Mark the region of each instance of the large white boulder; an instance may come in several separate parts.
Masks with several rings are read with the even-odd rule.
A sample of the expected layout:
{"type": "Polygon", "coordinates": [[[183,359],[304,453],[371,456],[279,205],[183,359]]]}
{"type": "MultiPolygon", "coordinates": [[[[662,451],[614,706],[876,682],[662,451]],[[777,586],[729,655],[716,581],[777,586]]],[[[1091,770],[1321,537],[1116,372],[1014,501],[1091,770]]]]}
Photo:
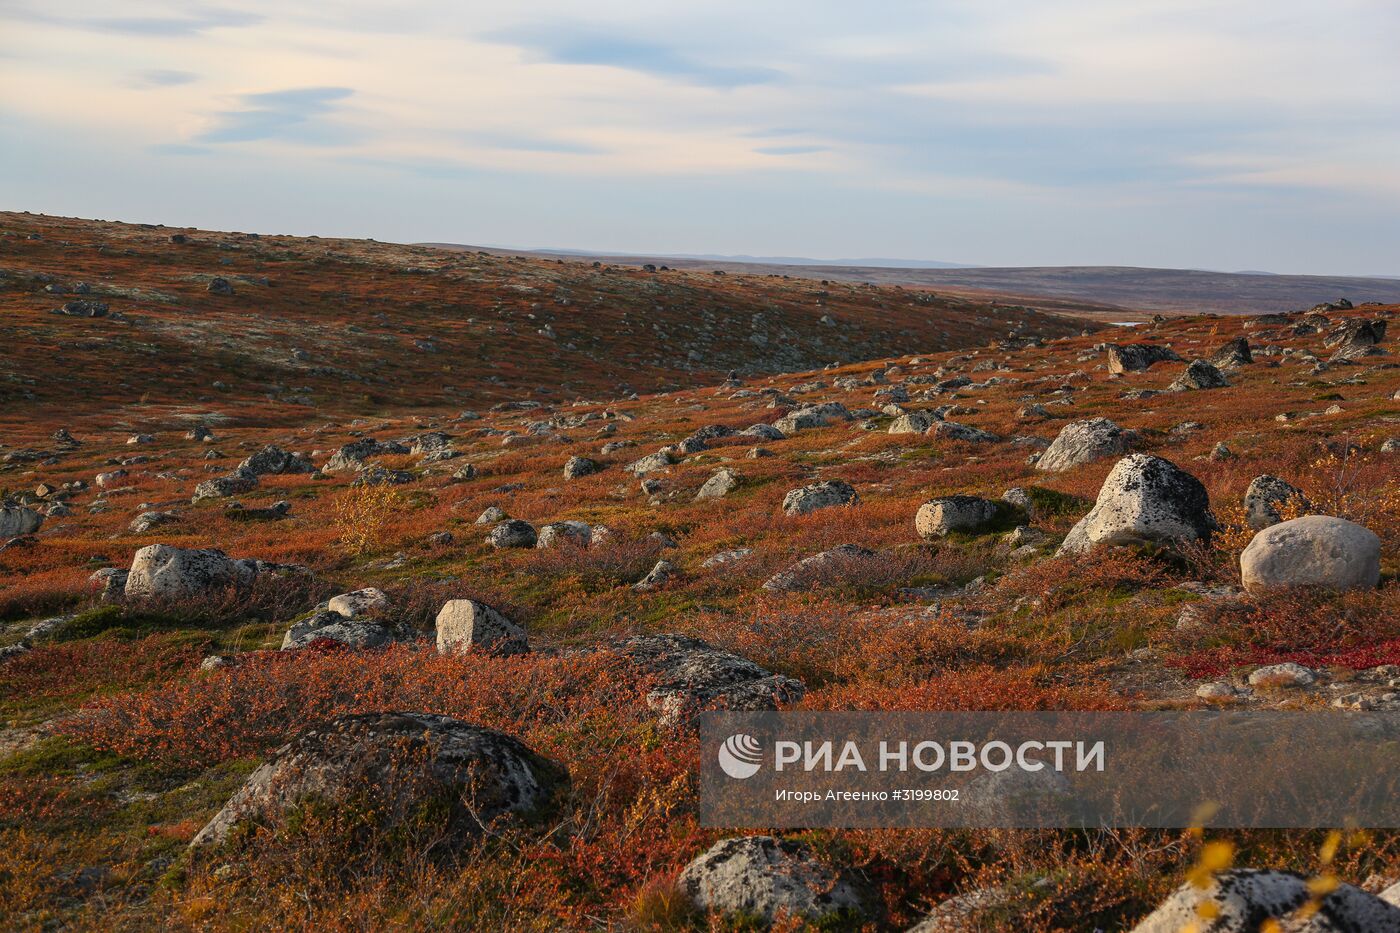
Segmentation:
{"type": "Polygon", "coordinates": [[[235,560],[216,549],[189,549],[160,544],[143,547],[135,553],[127,578],[124,590],[126,597],[180,599],[250,584],[258,573],[257,562],[248,560],[235,560]]]}
{"type": "Polygon", "coordinates": [[[1379,584],[1381,539],[1364,526],[1337,517],[1310,515],[1272,525],[1256,534],[1240,556],[1241,578],[1247,590],[1256,592],[1275,587],[1317,586],[1337,590],[1374,588],[1379,584]]]}
{"type": "Polygon", "coordinates": [[[1165,459],[1143,454],[1134,454],[1121,459],[1105,480],[1093,509],[1072,529],[1059,549],[1058,554],[1083,553],[1099,545],[1119,545],[1141,543],[1169,544],[1208,538],[1215,527],[1206,490],[1196,478],[1165,459]]]}
{"type": "Polygon", "coordinates": [[[476,648],[488,650],[497,654],[515,654],[527,650],[526,632],[494,608],[482,602],[468,599],[446,601],[436,618],[436,644],[440,653],[448,653],[476,648]]]}
{"type": "Polygon", "coordinates": [[[1400,931],[1400,909],[1373,895],[1345,883],[1332,890],[1313,909],[1301,910],[1314,898],[1306,878],[1289,872],[1237,869],[1223,873],[1203,889],[1187,882],[1133,929],[1133,933],[1177,933],[1190,928],[1202,933],[1257,933],[1265,920],[1279,921],[1276,928],[1294,933],[1343,933],[1347,931],[1367,931],[1373,933],[1400,931]]]}
{"type": "Polygon", "coordinates": [[[1116,423],[1106,418],[1094,418],[1075,422],[1064,426],[1055,440],[1042,454],[1035,464],[1037,470],[1049,472],[1064,472],[1101,458],[1121,455],[1127,452],[1130,436],[1116,423]]]}
{"type": "Polygon", "coordinates": [[[680,889],[702,910],[730,916],[758,918],[768,925],[784,918],[821,923],[857,923],[866,914],[866,903],[859,888],[840,871],[820,861],[805,842],[768,836],[752,836],[723,839],[685,867],[679,878],[680,889]]]}

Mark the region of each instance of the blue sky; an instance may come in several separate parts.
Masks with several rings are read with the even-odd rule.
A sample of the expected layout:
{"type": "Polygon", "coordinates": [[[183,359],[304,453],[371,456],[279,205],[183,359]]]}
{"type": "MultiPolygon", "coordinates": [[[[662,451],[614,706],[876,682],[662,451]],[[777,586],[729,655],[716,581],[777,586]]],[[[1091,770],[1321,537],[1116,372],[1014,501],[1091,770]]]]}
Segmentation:
{"type": "Polygon", "coordinates": [[[259,0],[207,3],[9,0],[0,10],[0,208],[253,231],[627,251],[902,257],[1000,265],[1109,264],[1400,276],[1400,3],[1389,0],[876,0],[866,3],[711,0],[477,3],[259,0]]]}

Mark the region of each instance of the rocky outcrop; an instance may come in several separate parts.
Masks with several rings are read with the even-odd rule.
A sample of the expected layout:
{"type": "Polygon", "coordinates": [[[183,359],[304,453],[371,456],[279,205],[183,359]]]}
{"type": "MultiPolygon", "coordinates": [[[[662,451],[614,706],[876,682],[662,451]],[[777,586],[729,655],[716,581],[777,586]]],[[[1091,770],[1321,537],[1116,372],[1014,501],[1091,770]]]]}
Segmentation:
{"type": "Polygon", "coordinates": [[[1059,550],[1059,554],[1083,553],[1099,545],[1148,544],[1172,544],[1209,538],[1216,525],[1210,512],[1208,494],[1200,481],[1165,459],[1142,454],[1133,454],[1120,460],[1105,480],[1093,508],[1069,533],[1059,550]]]}
{"type": "Polygon", "coordinates": [[[839,870],[819,860],[809,846],[799,841],[765,836],[750,836],[723,839],[683,868],[678,883],[682,892],[701,910],[731,917],[755,918],[769,925],[781,919],[808,921],[825,927],[838,923],[858,925],[868,914],[867,899],[859,885],[839,870]]]}
{"type": "Polygon", "coordinates": [[[1332,590],[1369,589],[1378,586],[1380,571],[1380,538],[1364,526],[1337,517],[1310,515],[1272,525],[1257,533],[1241,554],[1240,565],[1242,579],[1247,591],[1259,592],[1278,587],[1314,586],[1332,590]]]}
{"type": "Polygon", "coordinates": [[[273,819],[311,798],[323,805],[363,807],[360,817],[390,831],[420,817],[430,807],[443,811],[434,817],[434,832],[449,845],[480,834],[484,824],[509,814],[528,815],[543,810],[569,781],[565,768],[547,760],[513,737],[445,716],[413,712],[376,712],[342,716],[310,729],[274,752],[268,761],[256,769],[222,809],[192,840],[192,848],[223,843],[241,820],[273,819]]]}
{"type": "Polygon", "coordinates": [[[801,699],[806,690],[800,681],[773,673],[742,657],[716,648],[701,640],[677,634],[638,635],[620,642],[617,647],[620,656],[637,672],[651,679],[651,688],[647,696],[648,706],[658,713],[662,724],[671,726],[689,722],[694,714],[707,707],[741,711],[769,711],[801,699]]]}
{"type": "Polygon", "coordinates": [[[1216,389],[1228,387],[1229,383],[1222,372],[1215,366],[1203,359],[1196,359],[1190,363],[1184,372],[1168,387],[1169,391],[1179,392],[1183,391],[1216,389]]]}
{"type": "Polygon", "coordinates": [[[1120,456],[1128,451],[1132,436],[1114,422],[1106,418],[1093,418],[1067,424],[1036,462],[1036,470],[1048,472],[1064,472],[1105,457],[1120,456]]]}
{"type": "Polygon", "coordinates": [[[791,490],[785,495],[782,505],[783,512],[790,516],[807,514],[822,509],[840,506],[849,506],[859,504],[859,496],[850,484],[841,480],[831,480],[808,485],[800,488],[791,490]]]}

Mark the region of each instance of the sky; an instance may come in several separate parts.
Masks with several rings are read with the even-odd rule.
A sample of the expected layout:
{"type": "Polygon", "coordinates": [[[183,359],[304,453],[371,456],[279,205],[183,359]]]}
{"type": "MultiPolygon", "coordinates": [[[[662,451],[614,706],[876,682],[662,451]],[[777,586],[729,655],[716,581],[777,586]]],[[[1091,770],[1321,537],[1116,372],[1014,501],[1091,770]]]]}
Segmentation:
{"type": "Polygon", "coordinates": [[[514,0],[510,2],[243,0],[220,4],[191,0],[0,0],[0,209],[243,231],[627,252],[907,258],[989,265],[1125,265],[1328,274],[1400,274],[1400,3],[1395,0],[744,0],[514,0]]]}

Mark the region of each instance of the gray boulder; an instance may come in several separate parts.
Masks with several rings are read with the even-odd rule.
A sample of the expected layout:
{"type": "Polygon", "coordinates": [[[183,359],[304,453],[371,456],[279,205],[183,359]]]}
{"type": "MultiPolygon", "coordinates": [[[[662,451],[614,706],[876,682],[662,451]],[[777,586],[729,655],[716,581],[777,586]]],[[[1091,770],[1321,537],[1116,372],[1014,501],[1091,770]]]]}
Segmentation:
{"type": "Polygon", "coordinates": [[[1036,469],[1045,472],[1064,472],[1105,457],[1122,455],[1127,452],[1131,440],[1130,435],[1114,422],[1106,418],[1094,418],[1067,424],[1036,462],[1036,469]]]}
{"type": "Polygon", "coordinates": [[[990,500],[973,496],[957,495],[934,499],[923,504],[918,510],[915,517],[916,532],[926,540],[941,538],[953,532],[974,533],[986,530],[996,521],[1003,506],[990,500]]]}
{"type": "Polygon", "coordinates": [[[739,484],[739,475],[730,468],[721,468],[709,477],[696,494],[696,500],[724,497],[737,488],[739,484]]]}
{"type": "Polygon", "coordinates": [[[934,412],[924,411],[915,411],[902,414],[895,418],[888,429],[888,433],[897,435],[902,434],[925,434],[936,423],[941,419],[935,417],[934,412]]]}
{"type": "Polygon", "coordinates": [[[1279,929],[1294,933],[1382,933],[1400,931],[1400,909],[1351,885],[1342,884],[1322,898],[1315,913],[1301,917],[1298,910],[1313,898],[1306,877],[1289,872],[1237,869],[1221,873],[1204,890],[1188,882],[1176,890],[1164,903],[1133,928],[1133,933],[1177,933],[1190,927],[1200,933],[1256,933],[1265,919],[1280,921],[1279,929]]]}
{"type": "Polygon", "coordinates": [[[256,561],[232,559],[217,549],[189,549],[160,544],[155,544],[139,549],[134,556],[124,588],[127,598],[164,598],[175,599],[193,597],[234,587],[243,587],[252,583],[258,572],[256,561]]]}
{"type": "Polygon", "coordinates": [[[679,568],[671,562],[663,559],[656,563],[644,578],[632,586],[634,590],[645,592],[654,589],[667,583],[679,572],[679,568]]]}
{"type": "Polygon", "coordinates": [[[518,654],[528,650],[527,633],[493,607],[475,600],[459,599],[446,602],[436,617],[436,645],[440,654],[473,649],[483,649],[498,655],[518,654]]]}
{"type": "Polygon", "coordinates": [[[785,434],[779,429],[771,425],[763,423],[757,423],[739,432],[740,435],[760,438],[765,440],[774,441],[780,441],[785,439],[785,434]]]}
{"type": "Polygon", "coordinates": [[[1108,368],[1111,373],[1118,374],[1148,370],[1155,363],[1167,361],[1180,361],[1180,357],[1168,347],[1146,344],[1130,344],[1128,345],[1111,345],[1107,346],[1108,368]]]}
{"type": "Polygon", "coordinates": [[[1094,508],[1070,531],[1057,554],[1083,553],[1099,545],[1144,544],[1172,544],[1209,538],[1217,524],[1210,512],[1208,494],[1200,481],[1165,459],[1142,454],[1132,454],[1119,461],[1103,483],[1094,508]]]}
{"type": "Polygon", "coordinates": [[[269,445],[246,459],[237,467],[237,472],[255,476],[278,474],[299,474],[315,472],[315,468],[310,462],[300,455],[288,452],[275,445],[269,445]]]}
{"type": "Polygon", "coordinates": [[[1240,556],[1241,579],[1249,592],[1260,592],[1276,587],[1315,586],[1333,590],[1372,589],[1378,585],[1380,572],[1380,538],[1364,526],[1332,516],[1310,515],[1270,526],[1256,534],[1240,556]]]}
{"type": "Polygon", "coordinates": [[[383,616],[392,610],[392,605],[388,595],[376,587],[369,587],[331,597],[327,604],[327,609],[346,618],[352,618],[364,616],[383,616]]]}
{"type": "Polygon", "coordinates": [[[494,548],[532,548],[536,546],[538,536],[534,527],[527,521],[516,519],[511,519],[498,523],[489,534],[487,540],[494,548]]]}
{"type": "Polygon", "coordinates": [[[391,454],[410,454],[410,447],[394,442],[381,442],[372,438],[363,438],[348,443],[339,448],[322,468],[326,472],[360,471],[364,469],[366,458],[391,454]]]}
{"type": "Polygon", "coordinates": [[[224,476],[208,480],[197,485],[191,503],[197,503],[206,499],[225,498],[250,492],[260,484],[257,476],[239,469],[224,476]]]}
{"type": "Polygon", "coordinates": [[[858,885],[839,870],[820,861],[807,843],[768,836],[750,836],[723,839],[683,868],[678,883],[681,890],[701,910],[728,916],[756,918],[769,925],[781,919],[802,920],[827,926],[837,923],[857,925],[867,917],[867,898],[858,885]]]}
{"type": "Polygon", "coordinates": [[[1228,387],[1229,383],[1222,372],[1215,366],[1203,359],[1196,359],[1190,363],[1184,372],[1168,387],[1169,391],[1179,392],[1184,391],[1214,389],[1228,387]]]}
{"type": "Polygon", "coordinates": [[[148,511],[141,514],[130,523],[129,530],[132,534],[142,534],[161,526],[178,521],[179,517],[176,513],[164,511],[148,511]]]}
{"type": "Polygon", "coordinates": [[[769,671],[749,660],[716,648],[701,640],[677,634],[656,634],[630,637],[617,645],[618,654],[637,673],[649,679],[651,687],[646,699],[649,707],[657,713],[663,726],[674,726],[686,723],[703,708],[712,707],[738,711],[773,711],[781,704],[798,702],[806,692],[801,682],[769,671]]]}
{"type": "Polygon", "coordinates": [[[564,478],[570,480],[579,478],[597,473],[601,468],[597,462],[581,456],[572,456],[566,463],[563,470],[564,478]]]}
{"type": "Polygon", "coordinates": [[[587,547],[592,541],[592,527],[582,521],[567,520],[543,525],[538,532],[535,547],[541,549],[547,549],[566,543],[579,547],[587,547]]]}
{"type": "Polygon", "coordinates": [[[1242,336],[1229,341],[1214,352],[1207,358],[1209,363],[1221,369],[1234,369],[1254,362],[1248,339],[1242,336]]]}
{"type": "Polygon", "coordinates": [[[1247,522],[1252,529],[1261,530],[1284,520],[1278,508],[1294,500],[1303,509],[1311,508],[1311,504],[1297,487],[1275,476],[1264,474],[1252,479],[1243,500],[1247,522]]]}
{"type": "Polygon", "coordinates": [[[772,576],[762,585],[763,589],[776,592],[801,592],[810,590],[822,585],[839,584],[843,576],[857,565],[873,559],[876,555],[874,551],[852,544],[844,544],[800,560],[788,568],[772,576]]]}
{"type": "Polygon", "coordinates": [[[17,505],[5,505],[0,510],[0,538],[7,538],[35,533],[42,525],[45,517],[34,509],[17,505]]]}
{"type": "Polygon", "coordinates": [[[403,633],[398,626],[390,621],[365,615],[352,617],[327,609],[317,611],[294,623],[285,635],[280,649],[286,651],[303,649],[317,642],[335,642],[353,649],[368,649],[377,648],[403,640],[403,633]]]}
{"type": "Polygon", "coordinates": [[[356,803],[369,794],[374,801],[372,817],[381,829],[392,830],[430,805],[447,807],[438,827],[445,841],[454,842],[480,835],[482,824],[508,814],[526,814],[543,809],[568,782],[566,769],[541,757],[517,739],[446,716],[412,712],[375,712],[341,716],[307,731],[274,752],[269,761],[257,768],[217,815],[195,837],[190,847],[222,844],[240,821],[274,818],[310,798],[327,805],[356,803]]]}
{"type": "Polygon", "coordinates": [[[934,437],[939,439],[959,441],[969,443],[992,443],[1000,440],[999,436],[990,432],[970,426],[948,421],[939,421],[933,427],[931,432],[934,437]]]}
{"type": "Polygon", "coordinates": [[[655,453],[638,459],[627,466],[626,470],[634,475],[641,476],[664,469],[674,464],[677,461],[669,448],[663,448],[655,453]]]}
{"type": "Polygon", "coordinates": [[[802,515],[826,508],[859,504],[859,496],[850,484],[841,480],[831,480],[808,485],[800,488],[791,490],[785,495],[782,505],[783,512],[788,515],[802,515]]]}

